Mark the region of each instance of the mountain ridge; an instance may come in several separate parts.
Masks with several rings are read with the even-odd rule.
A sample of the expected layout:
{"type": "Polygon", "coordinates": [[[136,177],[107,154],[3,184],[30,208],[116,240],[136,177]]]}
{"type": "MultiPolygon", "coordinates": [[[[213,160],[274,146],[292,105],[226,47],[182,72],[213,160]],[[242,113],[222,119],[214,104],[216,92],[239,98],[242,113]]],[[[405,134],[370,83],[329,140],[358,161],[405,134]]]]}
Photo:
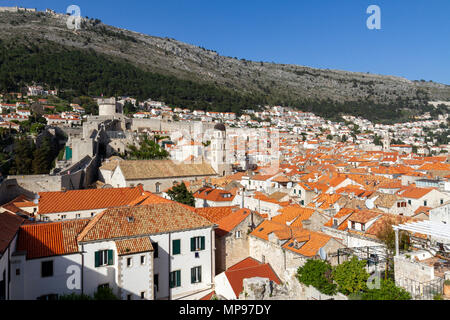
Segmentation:
{"type": "Polygon", "coordinates": [[[421,108],[429,101],[450,101],[450,86],[433,82],[414,81],[391,75],[381,75],[337,70],[319,69],[289,64],[278,64],[252,61],[221,56],[217,52],[171,39],[147,35],[137,32],[106,25],[97,19],[82,18],[82,29],[75,32],[66,27],[67,15],[38,12],[24,12],[20,13],[0,13],[0,39],[38,44],[46,40],[61,46],[94,51],[108,56],[125,60],[143,70],[176,77],[182,79],[221,87],[247,95],[257,95],[263,97],[266,103],[288,105],[322,101],[339,104],[352,103],[391,105],[396,108],[421,108]]]}

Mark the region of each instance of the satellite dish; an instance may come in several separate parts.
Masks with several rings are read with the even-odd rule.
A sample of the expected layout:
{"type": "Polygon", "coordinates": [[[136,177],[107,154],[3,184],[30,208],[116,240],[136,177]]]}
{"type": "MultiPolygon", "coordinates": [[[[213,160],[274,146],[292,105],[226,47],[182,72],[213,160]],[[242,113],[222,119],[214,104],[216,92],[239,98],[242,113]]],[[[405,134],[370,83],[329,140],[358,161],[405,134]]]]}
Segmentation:
{"type": "Polygon", "coordinates": [[[371,199],[367,199],[365,202],[366,207],[369,209],[373,209],[375,207],[374,202],[375,201],[371,199]]]}
{"type": "Polygon", "coordinates": [[[320,257],[322,260],[326,260],[327,258],[327,254],[323,248],[323,247],[319,249],[319,253],[320,257]]]}

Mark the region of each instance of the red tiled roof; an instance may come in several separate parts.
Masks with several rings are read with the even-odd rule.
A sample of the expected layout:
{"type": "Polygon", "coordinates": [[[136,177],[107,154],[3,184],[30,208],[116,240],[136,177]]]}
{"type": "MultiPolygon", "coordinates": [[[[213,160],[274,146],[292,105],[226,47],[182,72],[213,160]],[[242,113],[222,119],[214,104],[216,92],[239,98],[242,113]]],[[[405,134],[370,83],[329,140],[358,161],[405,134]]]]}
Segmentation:
{"type": "Polygon", "coordinates": [[[156,234],[174,231],[190,230],[200,228],[214,227],[214,224],[202,217],[176,203],[159,203],[157,204],[115,208],[108,209],[96,215],[79,235],[77,240],[84,242],[89,241],[109,239],[156,234]]]}
{"type": "Polygon", "coordinates": [[[278,284],[282,283],[269,264],[261,264],[249,267],[241,268],[234,266],[234,269],[230,271],[229,269],[224,272],[236,296],[238,298],[243,289],[243,280],[248,278],[259,277],[266,278],[278,284]]]}
{"type": "Polygon", "coordinates": [[[223,207],[213,207],[199,208],[195,208],[195,212],[199,215],[205,218],[214,223],[218,223],[221,219],[231,214],[234,207],[235,206],[225,206],[223,207]]]}
{"type": "Polygon", "coordinates": [[[17,246],[17,251],[26,251],[27,259],[32,259],[74,253],[78,252],[77,236],[89,222],[89,219],[80,219],[76,220],[71,220],[48,223],[37,223],[24,225],[20,228],[17,246]]]}
{"type": "Polygon", "coordinates": [[[133,188],[117,188],[97,189],[75,190],[56,192],[43,192],[39,193],[40,198],[38,208],[38,214],[44,214],[64,212],[74,211],[91,210],[107,208],[123,206],[127,205],[142,195],[143,191],[142,186],[138,186],[133,188]]]}
{"type": "Polygon", "coordinates": [[[24,221],[24,219],[14,214],[7,212],[2,212],[0,215],[0,254],[3,254],[13,239],[24,221]]]}
{"type": "Polygon", "coordinates": [[[251,257],[248,257],[243,260],[235,264],[227,269],[227,271],[232,271],[256,266],[261,265],[261,263],[255,259],[251,257]]]}
{"type": "Polygon", "coordinates": [[[202,188],[193,194],[195,198],[198,198],[216,202],[230,202],[234,199],[235,195],[228,191],[219,189],[209,188],[202,188]],[[226,198],[225,195],[230,195],[226,198]]]}
{"type": "Polygon", "coordinates": [[[216,231],[219,235],[228,233],[231,231],[238,225],[246,218],[251,214],[251,210],[243,208],[235,211],[219,220],[217,223],[219,227],[220,228],[216,231]]]}
{"type": "Polygon", "coordinates": [[[136,238],[124,239],[115,241],[116,247],[117,247],[118,255],[124,255],[140,253],[145,252],[153,251],[153,247],[152,245],[149,237],[138,237],[136,238]]]}
{"type": "Polygon", "coordinates": [[[404,198],[408,198],[419,199],[421,198],[433,190],[435,189],[431,188],[420,188],[412,186],[409,186],[404,188],[397,192],[397,196],[398,195],[404,198]]]}
{"type": "Polygon", "coordinates": [[[213,291],[211,292],[205,296],[199,299],[202,300],[211,300],[214,295],[215,295],[215,291],[213,291]]]}

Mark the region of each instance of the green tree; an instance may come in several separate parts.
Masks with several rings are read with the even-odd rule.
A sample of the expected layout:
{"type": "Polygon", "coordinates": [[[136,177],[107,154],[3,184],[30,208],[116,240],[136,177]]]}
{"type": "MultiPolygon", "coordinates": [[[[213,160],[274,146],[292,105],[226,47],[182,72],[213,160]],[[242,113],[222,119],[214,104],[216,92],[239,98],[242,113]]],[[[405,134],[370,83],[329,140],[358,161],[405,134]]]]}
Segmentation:
{"type": "Polygon", "coordinates": [[[30,128],[30,132],[34,134],[38,134],[44,129],[46,125],[38,122],[34,123],[33,123],[30,128]]]}
{"type": "Polygon", "coordinates": [[[168,194],[170,198],[174,201],[194,207],[195,205],[195,198],[194,198],[192,193],[188,191],[188,190],[186,186],[183,181],[182,183],[175,186],[172,189],[168,190],[168,194]]]}
{"type": "Polygon", "coordinates": [[[375,134],[373,142],[375,145],[382,146],[383,144],[382,145],[382,141],[381,137],[375,134]]]}
{"type": "Polygon", "coordinates": [[[67,301],[72,301],[89,300],[94,300],[89,295],[72,293],[73,294],[61,295],[59,296],[58,300],[67,301]]]}
{"type": "Polygon", "coordinates": [[[132,159],[145,160],[162,159],[166,159],[169,157],[169,153],[158,145],[156,142],[149,140],[146,137],[140,144],[139,148],[133,145],[128,146],[129,151],[128,154],[129,154],[128,158],[132,159]]]}
{"type": "Polygon", "coordinates": [[[95,292],[93,297],[95,301],[96,300],[119,300],[119,299],[113,292],[111,288],[107,287],[101,287],[95,292]]]}
{"type": "Polygon", "coordinates": [[[45,137],[42,142],[39,148],[36,148],[33,154],[32,166],[34,174],[48,174],[51,170],[53,159],[53,152],[50,138],[45,137]]]}
{"type": "Polygon", "coordinates": [[[333,271],[333,280],[337,283],[339,291],[346,295],[359,292],[365,290],[367,286],[366,283],[369,276],[365,268],[366,264],[366,260],[360,260],[356,257],[354,257],[350,260],[344,262],[336,267],[333,271]]]}
{"type": "Polygon", "coordinates": [[[299,282],[309,286],[313,286],[323,294],[332,295],[337,292],[337,286],[333,283],[332,276],[332,267],[328,262],[320,260],[315,260],[309,259],[303,266],[298,268],[297,273],[297,278],[299,282]]]}
{"type": "Polygon", "coordinates": [[[129,115],[129,114],[133,114],[137,112],[137,107],[129,101],[128,101],[124,104],[123,111],[124,109],[124,114],[129,115]]]}
{"type": "MultiPolygon", "coordinates": [[[[397,223],[392,219],[386,219],[377,233],[376,237],[384,243],[387,249],[385,275],[385,279],[387,279],[389,274],[392,278],[393,266],[393,257],[395,253],[395,232],[392,226],[397,223]]],[[[410,239],[409,234],[405,231],[399,231],[399,250],[408,250],[410,245],[410,239]]]]}
{"type": "Polygon", "coordinates": [[[411,300],[411,295],[404,289],[396,286],[393,280],[389,279],[383,280],[385,279],[380,279],[380,289],[370,289],[362,295],[362,300],[411,300]]]}
{"type": "Polygon", "coordinates": [[[333,136],[330,134],[328,134],[327,137],[328,140],[333,140],[333,136]]]}
{"type": "Polygon", "coordinates": [[[24,175],[32,173],[32,166],[33,152],[35,148],[33,141],[22,137],[16,139],[14,145],[14,158],[12,172],[14,174],[22,174],[24,175]]]}

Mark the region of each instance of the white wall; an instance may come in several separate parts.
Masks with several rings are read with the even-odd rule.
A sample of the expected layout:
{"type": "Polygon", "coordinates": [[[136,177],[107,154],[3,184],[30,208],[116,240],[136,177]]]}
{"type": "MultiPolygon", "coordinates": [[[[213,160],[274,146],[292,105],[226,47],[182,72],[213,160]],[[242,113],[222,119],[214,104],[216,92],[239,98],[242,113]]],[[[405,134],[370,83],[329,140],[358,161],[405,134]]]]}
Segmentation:
{"type": "Polygon", "coordinates": [[[11,275],[12,280],[11,293],[11,299],[16,300],[34,300],[43,295],[54,294],[60,294],[81,293],[81,290],[70,290],[67,286],[67,281],[71,274],[67,274],[67,268],[72,265],[81,266],[81,254],[71,254],[73,255],[56,256],[45,258],[26,260],[24,256],[13,256],[11,263],[12,270],[11,275]],[[41,265],[43,261],[53,261],[53,276],[42,278],[41,273],[41,265]],[[20,275],[16,275],[16,269],[20,269],[20,275]]]}
{"type": "Polygon", "coordinates": [[[170,290],[171,299],[177,299],[199,291],[206,290],[210,288],[213,282],[213,273],[214,267],[213,262],[214,256],[211,249],[213,246],[212,230],[208,228],[202,229],[179,232],[175,232],[170,234],[155,235],[150,237],[153,242],[158,242],[159,250],[159,257],[154,259],[154,273],[159,275],[159,291],[155,293],[155,299],[161,299],[169,297],[169,269],[172,271],[181,270],[181,286],[170,290]],[[205,239],[205,250],[199,251],[199,258],[195,258],[195,252],[190,252],[190,238],[204,235],[205,239]],[[191,284],[191,268],[198,266],[202,266],[202,283],[191,284]],[[172,255],[170,261],[168,256],[169,246],[172,247],[172,240],[181,239],[181,253],[177,255],[172,255]]]}
{"type": "Polygon", "coordinates": [[[216,295],[221,296],[228,300],[235,300],[237,299],[233,289],[230,284],[227,277],[226,278],[225,272],[222,272],[214,278],[215,290],[216,295]]]}
{"type": "Polygon", "coordinates": [[[120,287],[122,288],[121,293],[121,299],[126,300],[128,293],[132,295],[132,300],[141,300],[141,292],[145,292],[145,300],[153,300],[153,252],[145,252],[143,253],[139,253],[120,256],[118,264],[119,269],[120,287]],[[127,260],[131,258],[131,266],[127,266],[127,260]],[[141,263],[141,256],[144,256],[144,264],[141,263]]]}

